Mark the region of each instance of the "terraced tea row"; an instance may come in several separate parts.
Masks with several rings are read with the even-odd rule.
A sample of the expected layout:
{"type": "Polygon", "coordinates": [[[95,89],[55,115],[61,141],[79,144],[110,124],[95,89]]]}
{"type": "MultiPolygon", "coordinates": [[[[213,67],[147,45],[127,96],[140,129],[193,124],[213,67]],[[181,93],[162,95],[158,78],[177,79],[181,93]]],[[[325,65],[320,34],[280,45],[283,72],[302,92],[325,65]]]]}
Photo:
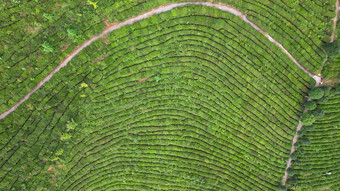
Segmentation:
{"type": "MultiPolygon", "coordinates": [[[[0,110],[2,114],[21,99],[40,81],[50,72],[78,45],[95,34],[101,32],[105,26],[102,21],[111,22],[122,21],[158,6],[174,2],[172,1],[161,0],[157,1],[133,1],[128,3],[121,1],[107,2],[101,1],[96,4],[80,1],[65,2],[51,1],[45,1],[41,2],[31,1],[21,5],[16,2],[2,4],[3,10],[0,14],[7,15],[2,18],[11,18],[2,21],[1,44],[4,49],[0,54],[2,63],[1,68],[4,84],[0,90],[2,96],[0,110]],[[32,8],[35,12],[30,11],[32,8]]],[[[314,73],[320,70],[324,55],[319,47],[325,39],[330,36],[326,33],[332,24],[331,20],[334,16],[334,8],[335,2],[329,0],[321,3],[312,1],[300,1],[299,5],[292,2],[272,1],[229,1],[225,3],[233,6],[247,14],[249,18],[283,44],[292,55],[309,70],[314,73]]]]}
{"type": "Polygon", "coordinates": [[[297,186],[301,189],[335,190],[337,190],[340,186],[339,178],[340,176],[340,172],[339,163],[340,165],[339,150],[340,140],[339,136],[340,128],[340,94],[338,93],[337,95],[328,97],[328,101],[319,105],[324,109],[325,115],[323,118],[316,121],[314,130],[309,132],[305,132],[305,136],[309,138],[311,143],[310,145],[305,145],[299,149],[297,156],[298,160],[294,163],[294,168],[299,182],[297,186]]]}
{"type": "Polygon", "coordinates": [[[20,107],[0,122],[6,128],[1,133],[1,166],[4,170],[0,176],[1,189],[20,189],[37,190],[45,188],[64,190],[110,190],[114,189],[147,190],[155,189],[168,190],[228,190],[232,189],[245,190],[260,189],[275,190],[280,183],[286,163],[292,138],[302,110],[303,97],[313,80],[296,66],[281,50],[248,24],[241,22],[236,16],[211,8],[191,5],[184,7],[180,7],[115,31],[107,37],[108,46],[99,41],[95,42],[77,55],[66,68],[62,69],[26,102],[24,107],[20,107]]]}

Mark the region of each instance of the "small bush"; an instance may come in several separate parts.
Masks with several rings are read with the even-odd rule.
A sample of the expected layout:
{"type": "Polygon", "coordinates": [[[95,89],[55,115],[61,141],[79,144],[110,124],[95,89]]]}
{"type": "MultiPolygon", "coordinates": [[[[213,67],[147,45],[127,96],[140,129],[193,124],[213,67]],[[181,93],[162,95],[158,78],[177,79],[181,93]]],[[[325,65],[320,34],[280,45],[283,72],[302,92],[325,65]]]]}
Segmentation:
{"type": "Polygon", "coordinates": [[[324,96],[324,92],[321,88],[317,87],[319,88],[314,88],[311,90],[310,90],[308,94],[309,96],[312,100],[316,100],[322,98],[324,96]]]}
{"type": "Polygon", "coordinates": [[[328,95],[331,89],[331,87],[329,86],[321,86],[320,88],[324,91],[324,95],[328,95]]]}
{"type": "Polygon", "coordinates": [[[297,185],[298,183],[298,181],[296,177],[294,175],[292,178],[288,179],[286,183],[292,185],[297,185]]]}
{"type": "Polygon", "coordinates": [[[339,92],[340,94],[340,83],[338,83],[337,85],[336,83],[335,90],[338,94],[339,92]]]}
{"type": "Polygon", "coordinates": [[[312,110],[316,108],[316,106],[317,106],[315,101],[308,101],[307,103],[306,101],[305,108],[308,110],[312,110]]]}
{"type": "Polygon", "coordinates": [[[287,170],[288,176],[294,176],[295,172],[294,172],[293,168],[289,167],[287,170]]]}
{"type": "Polygon", "coordinates": [[[309,112],[305,113],[302,115],[301,121],[303,125],[312,125],[315,121],[315,119],[314,115],[309,112]]]}
{"type": "Polygon", "coordinates": [[[303,155],[307,152],[303,149],[302,149],[298,151],[301,153],[299,154],[303,155]]]}
{"type": "Polygon", "coordinates": [[[318,104],[326,102],[328,100],[326,96],[323,96],[323,97],[317,100],[317,102],[318,104]]]}
{"type": "Polygon", "coordinates": [[[297,158],[295,151],[294,153],[290,154],[290,158],[293,160],[296,160],[297,158]]]}
{"type": "Polygon", "coordinates": [[[304,132],[309,131],[315,130],[313,129],[316,128],[312,125],[308,125],[310,126],[303,126],[302,129],[304,132]]]}
{"type": "Polygon", "coordinates": [[[310,141],[307,137],[303,137],[299,139],[300,142],[305,145],[310,145],[311,142],[310,141]]]}
{"type": "Polygon", "coordinates": [[[51,44],[45,41],[41,46],[43,47],[43,51],[47,53],[53,52],[54,50],[52,46],[53,45],[49,45],[51,44]]]}
{"type": "Polygon", "coordinates": [[[279,188],[280,191],[287,191],[287,187],[283,185],[280,185],[279,188]]]}
{"type": "Polygon", "coordinates": [[[323,117],[324,115],[324,110],[320,108],[318,108],[314,109],[312,112],[311,110],[312,115],[314,115],[315,119],[319,119],[323,117]]]}

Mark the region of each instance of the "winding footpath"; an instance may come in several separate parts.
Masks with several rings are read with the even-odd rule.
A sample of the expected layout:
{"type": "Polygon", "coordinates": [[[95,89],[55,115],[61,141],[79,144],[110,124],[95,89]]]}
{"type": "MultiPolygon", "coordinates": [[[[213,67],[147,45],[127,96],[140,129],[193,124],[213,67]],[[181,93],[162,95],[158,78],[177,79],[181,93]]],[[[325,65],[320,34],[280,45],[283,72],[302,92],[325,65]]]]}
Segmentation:
{"type": "Polygon", "coordinates": [[[0,115],[0,120],[4,118],[12,112],[18,107],[25,101],[42,86],[53,77],[54,74],[58,72],[61,68],[65,67],[71,59],[75,57],[79,52],[100,38],[102,38],[109,33],[115,30],[142,20],[146,18],[150,17],[154,15],[169,11],[177,7],[188,5],[201,5],[218,9],[233,14],[238,17],[245,22],[249,24],[254,28],[261,33],[270,41],[280,48],[296,65],[311,77],[315,80],[317,85],[321,83],[321,76],[315,75],[302,66],[283,46],[283,45],[273,38],[263,30],[254,23],[248,20],[245,14],[237,9],[225,4],[219,3],[215,4],[208,2],[183,2],[181,3],[174,3],[160,6],[151,10],[134,17],[132,17],[122,22],[109,27],[104,30],[98,35],[94,36],[79,46],[71,53],[51,72],[41,81],[21,100],[7,111],[0,115]]]}
{"type": "Polygon", "coordinates": [[[337,0],[336,5],[335,4],[336,8],[335,12],[336,14],[336,15],[334,19],[333,20],[333,24],[334,22],[333,26],[333,30],[331,38],[331,41],[329,42],[334,42],[336,34],[336,28],[338,20],[339,9],[340,7],[339,8],[340,4],[340,0],[337,0]]]}

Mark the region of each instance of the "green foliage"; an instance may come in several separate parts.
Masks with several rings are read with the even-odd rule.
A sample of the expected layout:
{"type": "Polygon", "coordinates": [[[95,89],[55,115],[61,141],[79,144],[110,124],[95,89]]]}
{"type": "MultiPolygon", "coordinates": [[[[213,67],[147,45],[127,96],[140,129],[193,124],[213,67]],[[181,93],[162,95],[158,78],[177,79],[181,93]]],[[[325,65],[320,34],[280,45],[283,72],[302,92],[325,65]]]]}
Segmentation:
{"type": "Polygon", "coordinates": [[[296,160],[297,158],[297,156],[295,152],[291,154],[290,153],[290,157],[292,160],[296,160]]]}
{"type": "Polygon", "coordinates": [[[288,179],[287,178],[286,184],[293,185],[297,185],[298,183],[298,181],[296,177],[294,176],[292,177],[288,179]]]}
{"type": "Polygon", "coordinates": [[[308,110],[312,110],[316,108],[316,106],[317,106],[315,101],[308,101],[307,103],[306,101],[305,108],[308,110]]]}
{"type": "Polygon", "coordinates": [[[45,41],[41,46],[43,47],[43,51],[47,53],[53,52],[54,50],[51,44],[50,43],[45,41]]]}
{"type": "Polygon", "coordinates": [[[329,86],[321,86],[320,88],[324,91],[324,95],[326,95],[326,97],[329,93],[331,89],[331,87],[329,86]]]}
{"type": "Polygon", "coordinates": [[[314,89],[310,90],[308,94],[309,96],[312,100],[316,100],[322,98],[324,95],[324,90],[323,92],[322,88],[316,87],[318,88],[312,88],[314,89]]]}
{"type": "Polygon", "coordinates": [[[340,83],[339,83],[335,85],[335,89],[337,93],[340,93],[340,83]]]}
{"type": "Polygon", "coordinates": [[[61,141],[69,140],[72,136],[70,133],[63,133],[60,138],[61,141]]]}
{"type": "Polygon", "coordinates": [[[305,145],[310,145],[311,141],[306,137],[303,137],[298,139],[299,141],[300,142],[305,145]]]}
{"type": "Polygon", "coordinates": [[[317,108],[312,111],[311,112],[315,118],[315,119],[319,119],[323,117],[324,115],[324,110],[321,108],[317,108]]]}
{"type": "Polygon", "coordinates": [[[68,132],[72,130],[74,130],[77,125],[77,123],[75,123],[73,119],[72,120],[67,122],[66,127],[66,131],[68,132]]]}
{"type": "Polygon", "coordinates": [[[298,131],[297,134],[300,138],[301,135],[302,137],[304,133],[302,132],[304,131],[298,131]]]}
{"type": "Polygon", "coordinates": [[[282,185],[280,185],[279,188],[280,191],[287,191],[287,187],[282,185]]]}
{"type": "Polygon", "coordinates": [[[294,149],[295,147],[296,149],[300,147],[300,145],[297,141],[294,145],[294,149]]]}
{"type": "Polygon", "coordinates": [[[303,155],[307,152],[303,149],[300,149],[299,152],[302,156],[303,155]]]}
{"type": "MultiPolygon", "coordinates": [[[[84,49],[20,107],[4,121],[1,162],[7,177],[1,176],[0,190],[16,189],[23,190],[20,185],[24,183],[27,189],[44,190],[157,190],[230,190],[234,189],[275,190],[283,175],[286,153],[291,146],[291,134],[289,130],[297,121],[302,100],[312,79],[302,71],[276,46],[249,25],[233,15],[216,9],[193,5],[187,5],[126,26],[106,36],[107,45],[100,40],[84,49]],[[54,158],[60,163],[67,161],[67,171],[57,171],[53,176],[53,185],[50,174],[44,174],[54,158]],[[136,83],[140,78],[151,77],[146,83],[136,83]],[[63,156],[53,154],[63,148],[63,156]],[[28,141],[16,143],[23,137],[28,141]],[[40,158],[47,158],[46,165],[40,158]]],[[[104,28],[103,20],[120,21],[171,1],[146,1],[142,3],[119,1],[100,1],[96,2],[84,1],[47,1],[41,2],[29,1],[23,6],[11,6],[3,10],[3,17],[10,15],[11,22],[1,24],[6,27],[2,29],[3,47],[8,46],[2,57],[4,66],[0,70],[6,74],[1,92],[0,107],[5,110],[18,101],[80,44],[95,34],[99,34],[104,28]],[[47,47],[41,46],[47,38],[47,47]],[[25,11],[29,16],[21,16],[25,11]]],[[[301,5],[289,2],[251,2],[252,6],[246,6],[250,2],[234,2],[236,8],[246,7],[252,18],[260,17],[257,24],[279,41],[313,73],[320,67],[319,43],[325,30],[319,5],[307,4],[309,11],[300,11],[301,5]],[[279,6],[295,7],[296,11],[289,11],[293,24],[282,25],[286,30],[280,30],[272,23],[286,23],[287,11],[279,6]],[[316,23],[309,19],[313,12],[321,19],[316,23]],[[275,17],[271,16],[273,8],[278,11],[275,17]],[[296,36],[293,31],[304,31],[296,36]],[[311,23],[315,24],[313,30],[309,29],[311,23]]]]}
{"type": "Polygon", "coordinates": [[[309,131],[313,131],[315,127],[313,125],[309,125],[305,126],[305,124],[302,128],[302,130],[306,132],[309,131]]]}
{"type": "Polygon", "coordinates": [[[67,33],[69,37],[77,37],[77,33],[78,34],[76,30],[72,29],[67,29],[67,33]]]}
{"type": "Polygon", "coordinates": [[[323,96],[323,97],[317,100],[317,104],[319,104],[323,103],[327,101],[327,97],[325,96],[323,96]]]}
{"type": "Polygon", "coordinates": [[[308,126],[313,124],[315,120],[315,118],[313,114],[309,112],[306,112],[305,114],[304,112],[301,118],[301,120],[302,124],[308,126]]]}
{"type": "Polygon", "coordinates": [[[323,44],[323,46],[322,46],[328,56],[331,57],[338,56],[336,55],[340,54],[340,47],[339,42],[337,39],[336,41],[323,44]]]}
{"type": "Polygon", "coordinates": [[[287,170],[288,176],[294,176],[295,174],[294,169],[291,167],[290,166],[287,170]]]}

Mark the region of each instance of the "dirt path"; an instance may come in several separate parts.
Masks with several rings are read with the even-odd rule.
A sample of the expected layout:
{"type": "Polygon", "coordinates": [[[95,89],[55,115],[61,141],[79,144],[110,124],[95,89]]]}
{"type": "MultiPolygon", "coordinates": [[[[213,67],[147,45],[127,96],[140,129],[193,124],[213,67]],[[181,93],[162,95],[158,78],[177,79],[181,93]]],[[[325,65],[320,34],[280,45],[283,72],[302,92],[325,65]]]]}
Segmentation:
{"type": "Polygon", "coordinates": [[[279,47],[295,64],[311,77],[315,80],[317,85],[321,83],[321,76],[314,75],[301,65],[283,46],[283,45],[273,38],[263,30],[255,24],[247,19],[246,15],[237,9],[225,4],[219,3],[215,4],[208,2],[184,2],[180,3],[174,3],[160,6],[156,8],[152,9],[137,16],[128,19],[120,23],[118,23],[103,30],[103,32],[98,35],[93,37],[85,42],[80,46],[78,47],[71,53],[50,73],[41,81],[21,100],[7,111],[0,115],[0,120],[4,118],[12,112],[25,101],[35,92],[46,82],[50,80],[52,76],[62,68],[66,66],[69,61],[74,57],[82,50],[88,46],[93,42],[103,37],[107,34],[124,26],[129,25],[154,15],[169,11],[177,7],[193,4],[216,8],[226,12],[228,12],[237,16],[242,20],[250,25],[265,36],[267,39],[279,47]]]}
{"type": "MultiPolygon", "coordinates": [[[[299,121],[299,123],[297,127],[296,133],[293,139],[292,144],[290,155],[291,154],[295,152],[295,150],[294,144],[297,142],[298,138],[297,132],[301,130],[302,126],[303,126],[301,121],[299,121]]],[[[288,160],[286,169],[285,174],[283,178],[282,185],[285,185],[288,177],[287,169],[291,166],[292,160],[290,157],[289,160],[288,160]]],[[[303,112],[307,112],[306,110],[303,112]]]]}
{"type": "Polygon", "coordinates": [[[335,10],[336,15],[334,19],[333,20],[334,24],[333,26],[333,30],[331,38],[331,41],[329,42],[334,42],[336,34],[336,27],[338,19],[339,9],[340,4],[340,0],[337,0],[336,5],[336,12],[335,10]]]}
{"type": "MultiPolygon", "coordinates": [[[[299,123],[296,129],[296,133],[293,139],[292,144],[290,155],[291,154],[295,152],[295,150],[294,144],[297,142],[298,138],[298,131],[300,131],[303,125],[301,121],[299,121],[299,123]]],[[[283,178],[282,185],[285,185],[288,177],[288,175],[287,171],[285,171],[285,174],[283,178]]],[[[291,166],[292,160],[290,157],[289,160],[288,159],[286,170],[289,168],[291,166]]],[[[303,112],[304,113],[308,112],[307,108],[306,110],[305,108],[303,112]]],[[[309,99],[308,97],[308,101],[311,101],[310,97],[309,99]]],[[[314,86],[317,87],[317,85],[314,86]]]]}

